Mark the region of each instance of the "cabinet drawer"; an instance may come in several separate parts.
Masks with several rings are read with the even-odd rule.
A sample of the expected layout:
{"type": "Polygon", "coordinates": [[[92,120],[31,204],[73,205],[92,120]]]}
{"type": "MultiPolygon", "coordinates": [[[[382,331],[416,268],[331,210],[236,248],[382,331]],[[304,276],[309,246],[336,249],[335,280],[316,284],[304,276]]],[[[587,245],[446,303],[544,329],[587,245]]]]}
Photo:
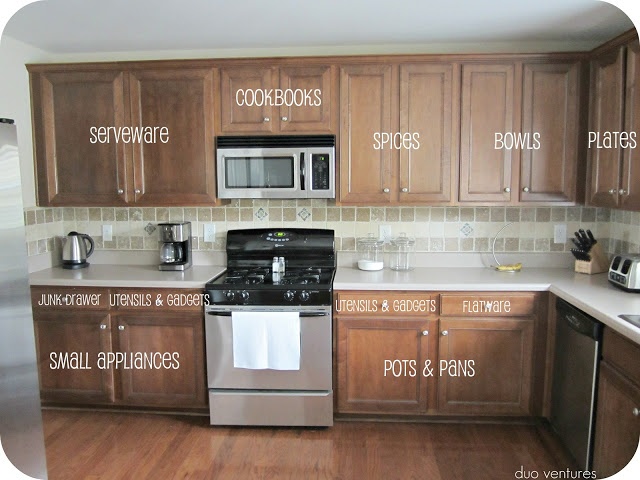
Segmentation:
{"type": "Polygon", "coordinates": [[[507,316],[511,317],[516,316],[524,316],[533,314],[535,309],[535,301],[536,295],[533,293],[493,293],[484,292],[480,293],[454,293],[441,295],[441,316],[464,316],[485,317],[507,316]]]}
{"type": "Polygon", "coordinates": [[[336,292],[334,303],[334,314],[339,315],[346,314],[354,316],[378,314],[385,315],[417,316],[434,315],[438,313],[438,294],[419,292],[412,293],[401,292],[336,292]]]}
{"type": "Polygon", "coordinates": [[[203,304],[205,300],[205,295],[203,291],[198,289],[159,288],[155,289],[139,288],[123,288],[112,290],[110,297],[113,306],[120,311],[137,311],[144,310],[147,312],[152,312],[156,309],[163,312],[180,311],[203,311],[203,304]]]}
{"type": "Polygon", "coordinates": [[[640,347],[626,338],[620,335],[610,328],[605,328],[603,336],[603,359],[615,367],[624,375],[638,385],[640,385],[640,365],[637,360],[640,358],[640,347]]]}
{"type": "Polygon", "coordinates": [[[109,309],[109,290],[104,288],[70,287],[55,287],[40,286],[31,288],[31,301],[33,309],[38,310],[46,309],[49,310],[53,309],[94,310],[102,310],[109,309]]]}

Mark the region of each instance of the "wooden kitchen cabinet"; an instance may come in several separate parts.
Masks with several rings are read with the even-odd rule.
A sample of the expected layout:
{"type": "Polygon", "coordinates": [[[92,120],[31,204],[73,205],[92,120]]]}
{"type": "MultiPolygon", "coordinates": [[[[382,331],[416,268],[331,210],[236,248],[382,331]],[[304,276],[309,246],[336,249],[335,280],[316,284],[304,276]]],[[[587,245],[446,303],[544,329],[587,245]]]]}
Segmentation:
{"type": "Polygon", "coordinates": [[[279,67],[255,65],[248,66],[230,66],[220,68],[220,131],[225,134],[234,133],[335,133],[335,113],[336,67],[329,65],[288,66],[279,67]],[[288,89],[292,94],[297,90],[307,91],[310,95],[290,98],[287,93],[288,102],[280,101],[284,105],[278,106],[274,91],[279,87],[285,93],[288,89]],[[271,101],[264,101],[260,92],[271,92],[271,101]],[[258,96],[254,98],[254,92],[258,92],[258,96]],[[246,95],[248,89],[250,94],[246,95]]]}
{"type": "Polygon", "coordinates": [[[459,80],[459,64],[401,64],[400,69],[400,117],[399,132],[419,137],[419,148],[403,148],[399,150],[399,180],[397,196],[399,203],[424,203],[429,204],[450,203],[455,200],[458,158],[459,80]]]}
{"type": "MultiPolygon", "coordinates": [[[[601,135],[607,132],[621,132],[624,127],[624,74],[625,47],[621,47],[601,55],[591,61],[590,106],[589,132],[601,135]]],[[[592,206],[613,207],[617,206],[618,193],[621,170],[622,149],[618,148],[597,148],[594,143],[588,150],[590,169],[588,180],[588,201],[592,206]]]]}
{"type": "Polygon", "coordinates": [[[119,69],[108,69],[92,70],[88,67],[84,69],[72,70],[54,69],[50,71],[32,72],[30,76],[32,100],[34,151],[36,166],[37,200],[40,206],[76,205],[81,206],[106,205],[123,205],[127,203],[126,187],[131,178],[128,169],[130,162],[129,152],[123,143],[100,143],[95,141],[90,129],[110,126],[118,128],[127,125],[128,114],[125,107],[125,97],[126,73],[119,69]]]}
{"type": "Polygon", "coordinates": [[[609,328],[605,328],[602,343],[603,359],[600,363],[600,369],[598,383],[598,392],[595,423],[593,468],[597,473],[599,478],[606,478],[618,472],[627,465],[636,452],[640,438],[640,368],[637,361],[640,356],[640,347],[621,336],[609,328]]]}
{"type": "MultiPolygon", "coordinates": [[[[640,44],[637,40],[627,44],[625,98],[625,131],[639,133],[640,129],[640,44]]],[[[623,148],[620,188],[618,190],[618,206],[626,210],[640,210],[640,138],[636,137],[636,148],[623,148]]]]}
{"type": "Polygon", "coordinates": [[[505,64],[466,64],[462,66],[460,159],[460,174],[459,197],[460,202],[481,202],[493,204],[511,203],[512,167],[513,156],[518,154],[517,150],[495,149],[495,134],[518,131],[516,123],[516,105],[520,102],[515,93],[516,69],[513,63],[505,64]]]}
{"type": "Polygon", "coordinates": [[[126,369],[121,371],[122,401],[126,405],[185,406],[206,406],[206,375],[204,369],[204,337],[202,312],[178,312],[171,314],[130,313],[114,315],[114,322],[117,326],[118,343],[119,351],[129,358],[139,352],[153,353],[154,368],[146,369],[126,369]]]}
{"type": "Polygon", "coordinates": [[[397,67],[390,65],[347,65],[340,68],[340,160],[339,164],[340,182],[339,200],[344,203],[367,204],[390,204],[393,200],[392,190],[397,182],[397,173],[394,168],[393,152],[388,148],[375,149],[374,134],[383,132],[394,133],[398,128],[396,85],[397,67]]]}
{"type": "Polygon", "coordinates": [[[129,75],[131,124],[135,127],[155,126],[166,127],[168,134],[168,142],[160,141],[132,145],[133,173],[133,184],[132,199],[138,205],[212,205],[216,199],[215,151],[213,138],[214,118],[214,70],[209,68],[199,69],[156,69],[134,70],[129,75]]]}
{"type": "Polygon", "coordinates": [[[522,134],[527,143],[520,153],[521,159],[519,193],[520,203],[535,202],[551,202],[570,205],[575,203],[576,199],[577,176],[579,164],[580,88],[580,62],[569,63],[525,63],[523,70],[522,134]]]}
{"type": "Polygon", "coordinates": [[[372,318],[345,317],[339,316],[336,322],[337,340],[337,409],[338,413],[424,414],[435,405],[436,378],[423,376],[424,361],[430,361],[433,368],[437,359],[437,319],[376,316],[372,318]]]}
{"type": "Polygon", "coordinates": [[[114,381],[114,371],[110,369],[100,369],[97,363],[100,353],[113,351],[110,331],[111,323],[109,313],[105,311],[57,311],[33,309],[34,325],[40,383],[41,399],[46,402],[63,402],[73,404],[102,404],[115,402],[114,381]]]}
{"type": "Polygon", "coordinates": [[[514,318],[440,318],[439,360],[447,362],[448,370],[441,375],[438,384],[438,410],[442,413],[473,415],[531,415],[530,405],[532,377],[534,317],[514,318]],[[474,371],[469,370],[470,364],[474,371]]]}
{"type": "Polygon", "coordinates": [[[213,128],[214,107],[213,102],[214,70],[210,68],[117,68],[106,65],[89,64],[80,66],[29,66],[31,86],[38,205],[45,206],[208,205],[216,203],[213,128]],[[120,137],[121,127],[166,127],[168,142],[163,142],[158,132],[153,140],[127,143],[120,137]],[[108,142],[105,135],[100,136],[100,128],[110,129],[108,142]]]}
{"type": "Polygon", "coordinates": [[[105,405],[172,408],[190,411],[207,408],[206,379],[204,363],[204,325],[202,304],[197,302],[175,306],[174,298],[201,298],[201,291],[184,289],[127,289],[52,287],[32,287],[32,301],[42,402],[60,405],[105,405]],[[65,356],[72,358],[74,352],[81,356],[83,369],[75,368],[74,364],[63,365],[58,359],[65,356]],[[54,305],[39,305],[44,294],[45,298],[62,298],[54,305]],[[52,364],[51,352],[55,353],[56,363],[52,364]],[[159,299],[162,309],[155,303],[159,299]]]}

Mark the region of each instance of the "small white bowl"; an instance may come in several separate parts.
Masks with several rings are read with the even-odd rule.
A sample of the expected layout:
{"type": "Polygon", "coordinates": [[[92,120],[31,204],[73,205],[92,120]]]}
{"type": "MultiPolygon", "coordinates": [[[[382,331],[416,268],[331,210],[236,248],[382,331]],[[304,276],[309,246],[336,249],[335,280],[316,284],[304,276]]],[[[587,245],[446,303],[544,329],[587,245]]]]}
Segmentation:
{"type": "Polygon", "coordinates": [[[364,260],[364,259],[358,261],[358,267],[360,270],[369,271],[375,271],[382,270],[384,266],[384,262],[380,261],[364,260]]]}

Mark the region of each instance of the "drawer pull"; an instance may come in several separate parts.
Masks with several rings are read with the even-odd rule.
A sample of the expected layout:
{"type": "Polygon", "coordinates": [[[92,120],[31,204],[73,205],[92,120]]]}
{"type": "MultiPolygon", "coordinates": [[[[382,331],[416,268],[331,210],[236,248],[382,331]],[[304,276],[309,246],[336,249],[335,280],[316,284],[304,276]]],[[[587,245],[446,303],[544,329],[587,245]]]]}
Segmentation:
{"type": "Polygon", "coordinates": [[[104,330],[108,327],[104,324],[101,324],[100,327],[101,330],[104,330]]]}
{"type": "Polygon", "coordinates": [[[118,328],[118,330],[123,331],[125,328],[125,326],[123,325],[119,325],[118,328]]]}
{"type": "Polygon", "coordinates": [[[441,332],[442,336],[447,336],[448,334],[448,330],[445,330],[441,332]]]}
{"type": "Polygon", "coordinates": [[[632,413],[633,415],[637,417],[640,416],[640,409],[636,407],[637,408],[633,408],[632,413]]]}
{"type": "Polygon", "coordinates": [[[427,336],[429,335],[429,331],[428,330],[424,330],[423,332],[422,330],[422,334],[423,336],[427,336]]]}

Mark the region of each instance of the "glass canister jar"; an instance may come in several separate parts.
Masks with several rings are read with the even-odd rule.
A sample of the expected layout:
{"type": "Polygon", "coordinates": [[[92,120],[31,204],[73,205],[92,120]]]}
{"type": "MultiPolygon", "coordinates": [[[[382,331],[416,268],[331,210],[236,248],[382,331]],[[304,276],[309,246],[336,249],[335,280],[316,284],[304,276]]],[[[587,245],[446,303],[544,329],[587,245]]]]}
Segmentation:
{"type": "Polygon", "coordinates": [[[384,241],[375,237],[373,233],[369,233],[367,237],[361,237],[357,239],[357,264],[359,269],[370,271],[382,270],[384,266],[383,255],[383,247],[384,241]]]}
{"type": "Polygon", "coordinates": [[[402,232],[398,237],[391,239],[391,251],[389,257],[390,263],[390,267],[392,270],[405,271],[414,269],[415,255],[415,239],[411,237],[408,237],[406,233],[402,232]]]}

